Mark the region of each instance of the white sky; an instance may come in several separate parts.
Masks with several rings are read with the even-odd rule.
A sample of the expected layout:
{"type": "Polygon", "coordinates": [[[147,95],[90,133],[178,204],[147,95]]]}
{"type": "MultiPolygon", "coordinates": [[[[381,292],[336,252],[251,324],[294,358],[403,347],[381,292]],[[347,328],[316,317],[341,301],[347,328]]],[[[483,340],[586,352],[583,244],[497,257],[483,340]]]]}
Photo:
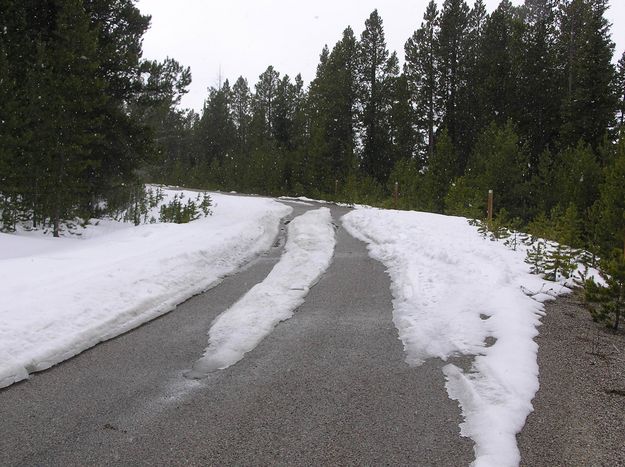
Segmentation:
{"type": "MultiPolygon", "coordinates": [[[[199,112],[207,95],[207,87],[218,85],[220,72],[223,80],[229,79],[232,85],[240,74],[247,78],[252,88],[258,77],[270,64],[283,75],[294,76],[301,73],[306,85],[314,78],[320,52],[326,43],[331,49],[339,39],[346,26],[350,25],[358,38],[364,27],[365,20],[376,7],[383,20],[387,43],[390,50],[395,50],[402,61],[404,43],[420,25],[428,0],[317,0],[304,2],[291,0],[163,0],[138,0],[137,5],[143,13],[152,15],[152,25],[144,39],[144,58],[161,60],[168,56],[191,68],[193,82],[182,102],[182,106],[192,108],[199,112]]],[[[613,23],[612,32],[618,59],[625,48],[625,0],[611,0],[607,18],[613,23]]],[[[491,11],[499,4],[499,0],[486,0],[487,10],[491,11]]],[[[514,5],[522,4],[522,0],[511,0],[514,5]]],[[[444,0],[438,0],[439,8],[444,0]]]]}

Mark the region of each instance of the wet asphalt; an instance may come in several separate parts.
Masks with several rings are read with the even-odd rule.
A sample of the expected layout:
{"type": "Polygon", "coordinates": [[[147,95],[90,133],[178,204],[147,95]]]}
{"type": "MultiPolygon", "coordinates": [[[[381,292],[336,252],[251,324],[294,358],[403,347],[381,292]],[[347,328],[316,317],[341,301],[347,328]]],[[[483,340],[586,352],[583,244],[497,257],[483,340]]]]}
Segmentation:
{"type": "MultiPolygon", "coordinates": [[[[459,435],[460,412],[457,403],[448,399],[441,370],[444,363],[433,359],[417,369],[405,364],[402,345],[392,321],[392,305],[388,277],[382,265],[368,257],[365,245],[348,234],[341,226],[340,217],[350,209],[331,206],[334,222],[339,226],[334,261],[291,320],[280,323],[264,341],[236,365],[195,382],[183,376],[207,345],[207,332],[213,319],[267,275],[280,256],[284,238],[278,239],[272,250],[214,288],[185,302],[168,314],[119,337],[103,343],[47,371],[34,374],[31,379],[0,390],[0,465],[244,465],[359,465],[467,466],[473,460],[472,443],[459,435]]],[[[294,205],[293,217],[315,206],[294,205]]]]}

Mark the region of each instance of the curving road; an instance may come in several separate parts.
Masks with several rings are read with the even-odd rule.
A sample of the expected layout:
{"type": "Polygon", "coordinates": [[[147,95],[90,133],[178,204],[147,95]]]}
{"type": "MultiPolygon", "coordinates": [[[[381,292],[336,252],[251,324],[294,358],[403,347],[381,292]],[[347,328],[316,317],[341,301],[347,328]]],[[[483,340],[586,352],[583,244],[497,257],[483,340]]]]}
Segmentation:
{"type": "MultiPolygon", "coordinates": [[[[95,347],[66,362],[0,392],[0,465],[100,465],[104,464],[145,465],[389,465],[466,466],[473,460],[472,443],[459,435],[460,410],[447,396],[440,361],[430,361],[418,369],[405,365],[402,346],[393,323],[389,281],[382,265],[369,258],[365,246],[339,227],[334,261],[291,320],[282,323],[253,351],[235,365],[196,382],[181,376],[203,352],[212,320],[268,274],[280,255],[282,242],[243,271],[224,280],[219,286],[180,305],[176,310],[133,331],[95,347]]],[[[336,225],[348,209],[330,206],[336,225]]],[[[307,207],[296,203],[293,215],[301,214],[307,207]]]]}

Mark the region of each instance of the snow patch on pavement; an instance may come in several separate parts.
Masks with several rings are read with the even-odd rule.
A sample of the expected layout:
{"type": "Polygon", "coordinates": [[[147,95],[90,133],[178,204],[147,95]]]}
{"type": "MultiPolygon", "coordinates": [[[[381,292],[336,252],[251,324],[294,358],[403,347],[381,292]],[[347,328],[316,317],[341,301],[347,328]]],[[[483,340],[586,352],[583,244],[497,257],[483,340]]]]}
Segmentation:
{"type": "Polygon", "coordinates": [[[456,355],[475,356],[471,369],[466,373],[451,363],[444,367],[448,395],[460,403],[465,421],[461,425],[461,434],[475,441],[475,466],[514,466],[519,464],[520,456],[515,436],[523,428],[527,415],[533,410],[531,402],[538,388],[537,345],[534,341],[544,308],[541,302],[547,299],[543,291],[548,287],[552,295],[569,292],[566,288],[530,274],[524,251],[513,251],[502,244],[486,240],[463,218],[424,213],[369,209],[359,209],[343,216],[343,224],[351,234],[367,243],[370,255],[385,265],[391,278],[394,314],[393,318],[404,347],[408,364],[418,365],[428,358],[436,357],[446,360],[456,355]]]}
{"type": "Polygon", "coordinates": [[[243,358],[244,354],[254,349],[274,328],[278,323],[292,317],[294,310],[302,304],[311,287],[316,283],[331,263],[335,244],[335,235],[329,208],[322,208],[314,211],[309,211],[293,220],[288,227],[287,241],[283,255],[263,282],[256,285],[235,304],[216,318],[209,331],[209,344],[203,355],[186,375],[190,378],[201,378],[213,371],[224,369],[234,364],[243,358]]]}
{"type": "MultiPolygon", "coordinates": [[[[82,238],[51,239],[38,237],[33,233],[21,236],[0,234],[0,374],[0,388],[29,377],[29,373],[46,369],[102,341],[112,338],[171,310],[178,304],[218,283],[225,276],[233,273],[271,246],[279,231],[280,220],[293,209],[270,199],[230,196],[211,193],[213,215],[187,224],[149,224],[136,227],[113,221],[103,221],[97,226],[89,226],[82,238]]],[[[193,197],[197,193],[187,192],[186,197],[193,197]]]]}

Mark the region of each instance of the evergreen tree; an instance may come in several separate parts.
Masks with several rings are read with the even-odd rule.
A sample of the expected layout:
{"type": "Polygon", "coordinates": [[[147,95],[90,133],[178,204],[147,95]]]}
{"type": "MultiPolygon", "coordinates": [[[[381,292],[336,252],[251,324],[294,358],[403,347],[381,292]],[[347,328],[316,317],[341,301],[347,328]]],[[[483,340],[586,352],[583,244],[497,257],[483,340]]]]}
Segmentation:
{"type": "Polygon", "coordinates": [[[528,156],[521,144],[511,121],[508,121],[504,127],[493,123],[485,129],[478,139],[469,162],[465,177],[469,186],[476,190],[476,196],[485,198],[489,190],[493,190],[496,200],[496,210],[504,209],[513,217],[521,217],[525,215],[528,206],[529,180],[527,169],[528,156]]]}
{"type": "Polygon", "coordinates": [[[382,19],[375,9],[365,23],[365,29],[358,44],[358,100],[360,115],[360,127],[362,144],[361,159],[364,173],[381,183],[385,183],[394,164],[391,142],[390,125],[390,117],[392,105],[392,88],[395,77],[399,74],[397,57],[395,53],[390,54],[386,47],[382,19]]]}
{"type": "Polygon", "coordinates": [[[241,76],[237,80],[233,86],[231,100],[231,106],[232,118],[236,134],[235,138],[236,142],[236,152],[239,156],[244,155],[247,151],[248,147],[251,116],[251,102],[252,96],[246,79],[241,76]]]}
{"type": "Polygon", "coordinates": [[[616,84],[618,100],[618,118],[619,130],[622,132],[625,127],[625,51],[618,62],[617,69],[617,79],[616,84]]]}
{"type": "MultiPolygon", "coordinates": [[[[413,127],[414,113],[413,107],[410,104],[410,93],[407,80],[405,75],[403,74],[394,79],[392,83],[391,94],[392,100],[389,123],[391,144],[391,158],[393,164],[402,159],[411,159],[417,156],[417,148],[419,145],[419,136],[413,127]]],[[[422,166],[422,162],[419,158],[419,165],[422,166]]]]}
{"type": "Polygon", "coordinates": [[[556,11],[557,0],[526,0],[522,12],[524,20],[524,27],[521,39],[521,51],[519,55],[518,80],[518,99],[519,107],[518,120],[519,130],[522,136],[527,139],[533,172],[537,171],[538,157],[548,148],[554,149],[559,132],[560,108],[562,97],[559,81],[559,64],[557,58],[557,39],[558,35],[556,11]]]}
{"type": "Polygon", "coordinates": [[[275,104],[278,94],[278,89],[280,82],[280,73],[275,70],[273,66],[269,66],[259,77],[259,80],[255,86],[255,93],[252,101],[253,117],[252,123],[253,127],[254,135],[262,140],[271,140],[275,135],[275,104]]]}
{"type": "Polygon", "coordinates": [[[199,153],[200,164],[206,169],[211,166],[213,173],[208,175],[213,181],[219,183],[223,182],[218,175],[219,168],[234,149],[235,137],[235,126],[231,114],[231,90],[227,80],[218,88],[210,88],[208,98],[205,104],[203,113],[199,121],[196,133],[199,143],[199,153]]]}
{"type": "MultiPolygon", "coordinates": [[[[192,151],[192,132],[188,125],[193,123],[194,114],[178,109],[180,102],[183,95],[187,93],[191,80],[190,68],[181,66],[175,59],[167,58],[162,62],[146,61],[142,67],[141,86],[143,91],[139,97],[135,99],[130,107],[132,117],[150,130],[154,140],[155,155],[151,161],[153,166],[149,168],[152,175],[160,179],[174,175],[179,176],[180,168],[183,159],[187,161],[189,152],[192,151]]],[[[171,180],[177,184],[181,180],[171,180]]]]}
{"type": "Polygon", "coordinates": [[[104,92],[108,98],[106,107],[101,112],[102,117],[98,132],[101,136],[100,144],[93,148],[94,156],[99,162],[97,170],[92,170],[89,176],[94,192],[94,197],[113,197],[115,191],[122,191],[136,180],[135,172],[137,168],[148,161],[153,150],[149,129],[141,122],[133,118],[128,111],[128,107],[140,97],[143,91],[141,81],[144,70],[141,58],[142,52],[142,38],[150,25],[150,16],[142,15],[133,0],[83,0],[82,4],[90,18],[91,27],[98,36],[97,45],[97,53],[99,65],[95,71],[96,76],[105,83],[104,92]]]}
{"type": "Polygon", "coordinates": [[[466,34],[462,44],[462,53],[464,64],[464,85],[459,89],[458,102],[458,118],[461,123],[458,135],[458,144],[465,148],[464,161],[475,143],[477,137],[484,127],[490,122],[485,107],[488,95],[485,94],[484,83],[487,77],[481,63],[482,47],[482,41],[488,17],[483,0],[476,0],[468,16],[468,22],[466,34]]]}
{"type": "Polygon", "coordinates": [[[48,40],[39,42],[35,65],[28,78],[35,81],[39,92],[37,96],[37,111],[31,108],[36,117],[36,139],[38,143],[34,150],[38,150],[37,161],[47,168],[40,176],[40,190],[43,195],[41,209],[42,217],[51,219],[54,237],[59,236],[62,220],[74,217],[84,205],[89,203],[92,194],[86,174],[99,168],[99,161],[93,157],[93,148],[101,141],[98,133],[101,123],[101,114],[107,103],[104,84],[98,76],[97,38],[90,26],[89,19],[80,0],[55,0],[55,13],[50,18],[50,35],[48,40]]]}
{"type": "Polygon", "coordinates": [[[559,47],[560,51],[560,60],[564,67],[564,79],[565,89],[562,107],[561,145],[565,147],[576,145],[580,139],[595,148],[601,143],[606,132],[613,124],[617,101],[613,88],[615,69],[612,60],[614,45],[610,37],[610,25],[605,16],[608,5],[607,0],[570,0],[562,3],[559,47]]]}
{"type": "MultiPolygon", "coordinates": [[[[465,0],[444,0],[440,20],[440,27],[437,37],[436,42],[439,89],[438,94],[439,107],[443,109],[442,124],[447,130],[452,143],[456,148],[460,148],[462,127],[460,103],[461,99],[460,95],[466,83],[466,58],[464,54],[466,49],[465,44],[469,26],[469,14],[470,10],[465,0]]],[[[459,156],[454,168],[455,176],[463,173],[466,162],[468,148],[462,147],[459,156]]]]}
{"type": "Polygon", "coordinates": [[[565,207],[572,203],[581,212],[586,212],[599,197],[599,186],[602,181],[601,169],[591,148],[581,142],[575,147],[564,150],[558,156],[555,168],[554,185],[550,188],[558,193],[558,203],[565,207]]]}
{"type": "Polygon", "coordinates": [[[514,63],[518,60],[518,39],[517,35],[519,23],[515,9],[509,0],[502,0],[498,7],[487,19],[481,39],[479,65],[483,78],[481,85],[481,94],[484,101],[484,116],[488,122],[493,121],[500,125],[504,124],[510,119],[514,119],[517,113],[515,107],[518,101],[516,96],[517,86],[517,71],[514,63]]]}
{"type": "Polygon", "coordinates": [[[350,27],[343,31],[342,39],[336,44],[330,54],[327,46],[322,53],[316,76],[310,86],[308,97],[308,108],[310,132],[308,149],[310,180],[312,186],[323,188],[327,193],[336,190],[335,179],[342,187],[355,165],[355,113],[357,84],[356,79],[356,39],[350,27]]]}
{"type": "Polygon", "coordinates": [[[410,101],[415,112],[416,131],[421,135],[419,140],[425,141],[425,147],[422,156],[425,161],[433,156],[435,141],[435,132],[441,113],[436,97],[439,92],[437,88],[436,38],[437,34],[438,10],[435,0],[431,0],[428,5],[421,26],[408,40],[405,45],[405,59],[404,72],[410,93],[410,101]]]}
{"type": "Polygon", "coordinates": [[[598,222],[597,237],[601,247],[601,251],[604,255],[608,255],[615,248],[622,248],[625,237],[625,138],[621,136],[615,161],[605,171],[605,180],[600,189],[600,197],[595,208],[598,213],[598,222]]]}
{"type": "Polygon", "coordinates": [[[457,154],[447,130],[443,129],[437,136],[437,141],[434,153],[427,166],[425,174],[424,182],[429,199],[427,209],[439,213],[443,213],[445,206],[445,199],[455,177],[455,169],[457,158],[457,154]]]}
{"type": "Polygon", "coordinates": [[[604,322],[614,330],[618,330],[620,325],[621,317],[625,309],[625,260],[623,256],[623,250],[615,248],[610,257],[601,261],[601,275],[605,285],[599,285],[592,279],[586,281],[585,285],[586,299],[592,306],[591,313],[595,321],[604,322]]]}
{"type": "MultiPolygon", "coordinates": [[[[19,210],[19,194],[24,185],[26,174],[22,173],[25,165],[19,163],[18,156],[19,132],[19,124],[18,115],[20,107],[16,97],[16,87],[15,78],[10,74],[8,53],[6,43],[8,32],[0,19],[0,103],[0,161],[0,209],[2,217],[0,221],[0,228],[7,230],[12,230],[17,220],[16,216],[19,210]]],[[[4,2],[0,2],[0,10],[4,8],[4,2]]]]}

